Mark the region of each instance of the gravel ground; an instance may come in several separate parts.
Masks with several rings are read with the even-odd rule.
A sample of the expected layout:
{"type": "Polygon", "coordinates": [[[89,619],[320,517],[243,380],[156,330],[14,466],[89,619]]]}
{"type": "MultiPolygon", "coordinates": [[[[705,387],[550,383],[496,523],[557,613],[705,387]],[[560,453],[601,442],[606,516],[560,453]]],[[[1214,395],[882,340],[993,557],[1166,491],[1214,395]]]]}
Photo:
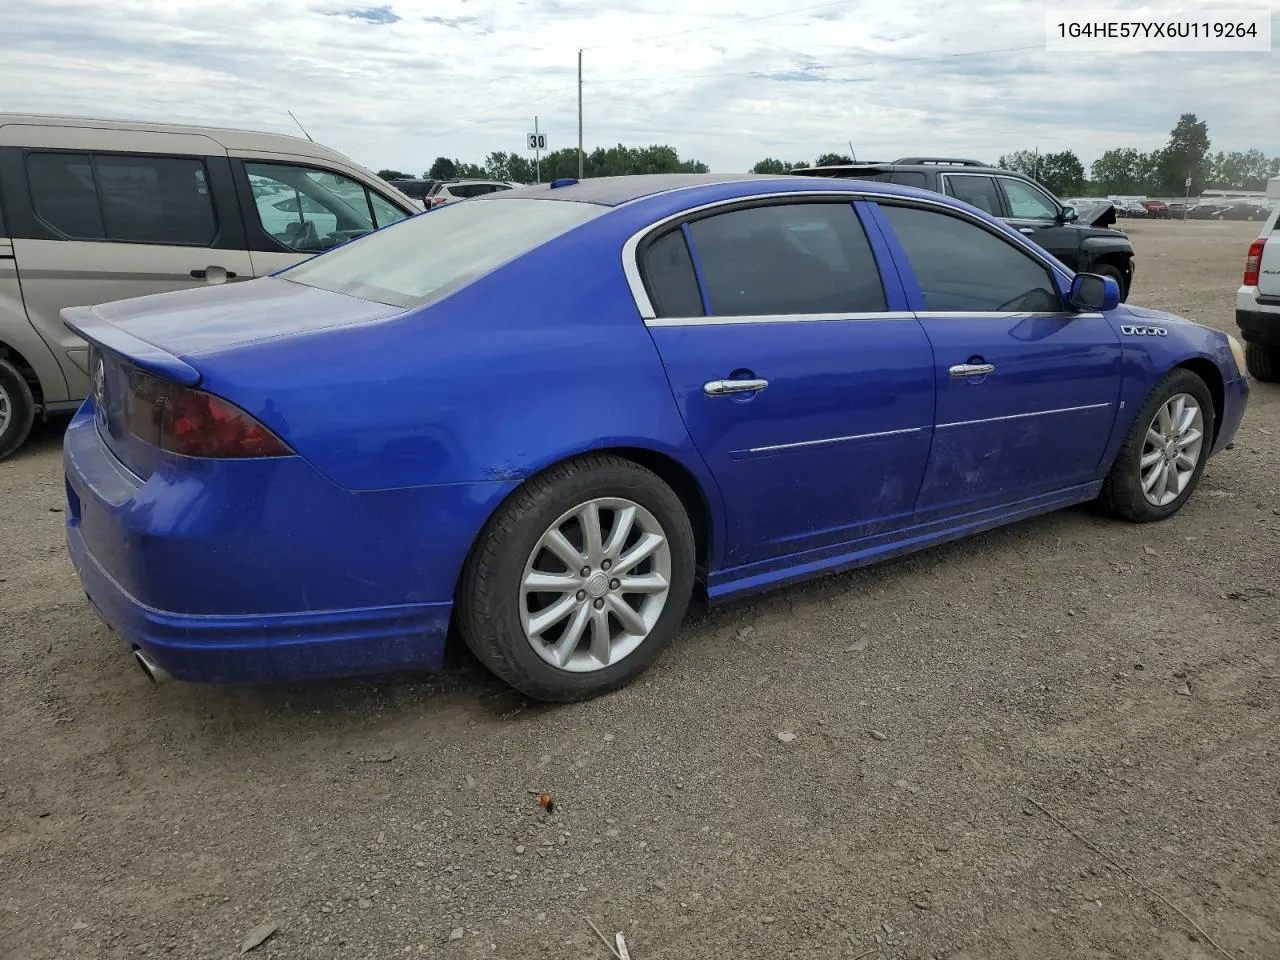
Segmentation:
{"type": "MultiPolygon", "coordinates": [[[[887,564],[694,616],[659,665],[632,688],[586,705],[550,708],[523,703],[462,656],[443,674],[265,689],[152,686],[90,612],[64,554],[59,424],[0,469],[0,957],[234,957],[258,924],[280,925],[254,957],[608,957],[584,917],[610,935],[622,930],[635,960],[714,957],[1137,958],[1280,957],[1280,745],[1280,389],[1258,383],[1235,449],[1212,461],[1196,496],[1174,520],[1153,526],[1126,525],[1073,509],[887,564]],[[528,791],[546,789],[556,798],[549,816],[528,791]]],[[[1139,222],[1129,227],[1140,261],[1135,300],[1233,330],[1233,296],[1254,224],[1139,222]]]]}

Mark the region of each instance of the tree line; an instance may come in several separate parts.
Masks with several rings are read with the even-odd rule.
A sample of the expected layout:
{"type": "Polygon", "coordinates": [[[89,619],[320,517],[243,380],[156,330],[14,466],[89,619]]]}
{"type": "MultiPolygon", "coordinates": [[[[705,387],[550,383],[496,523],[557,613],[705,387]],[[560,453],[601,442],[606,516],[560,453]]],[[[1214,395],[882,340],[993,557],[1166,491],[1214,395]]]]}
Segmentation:
{"type": "MultiPolygon", "coordinates": [[[[1074,150],[1041,153],[1033,150],[1016,150],[998,157],[995,166],[1027,174],[1059,196],[1098,195],[1180,196],[1187,192],[1186,179],[1191,178],[1190,195],[1197,196],[1205,189],[1263,191],[1269,178],[1280,175],[1280,157],[1268,158],[1259,150],[1211,153],[1207,124],[1188,112],[1179,118],[1163,148],[1146,152],[1130,147],[1111,148],[1100,155],[1087,171],[1074,150]]],[[[583,175],[589,177],[660,173],[702,173],[710,171],[704,162],[681,158],[676,148],[665,144],[637,148],[621,145],[595,149],[584,156],[583,175]]],[[[520,153],[494,151],[478,164],[439,156],[423,176],[430,179],[481,178],[532,184],[535,178],[533,158],[520,153]]],[[[541,181],[578,176],[578,150],[566,148],[543,155],[540,166],[541,181]]],[[[767,157],[753,165],[750,172],[780,175],[812,164],[767,157]]],[[[827,152],[813,160],[814,166],[854,163],[850,156],[827,152]]],[[[408,179],[413,175],[385,168],[377,173],[385,179],[408,179]]]]}
{"type": "MultiPolygon", "coordinates": [[[[586,154],[583,160],[583,177],[596,177],[662,173],[707,173],[710,167],[700,161],[681,158],[676,148],[668,145],[653,145],[646,147],[629,147],[620,144],[607,148],[599,147],[586,154]]],[[[488,154],[483,163],[473,163],[439,156],[422,176],[428,179],[493,179],[521,183],[533,183],[535,179],[534,159],[521,153],[496,151],[488,154]]],[[[565,148],[542,155],[538,168],[542,182],[563,178],[579,177],[579,156],[576,148],[565,148]]],[[[382,179],[408,179],[414,176],[390,169],[377,171],[382,179]]]]}

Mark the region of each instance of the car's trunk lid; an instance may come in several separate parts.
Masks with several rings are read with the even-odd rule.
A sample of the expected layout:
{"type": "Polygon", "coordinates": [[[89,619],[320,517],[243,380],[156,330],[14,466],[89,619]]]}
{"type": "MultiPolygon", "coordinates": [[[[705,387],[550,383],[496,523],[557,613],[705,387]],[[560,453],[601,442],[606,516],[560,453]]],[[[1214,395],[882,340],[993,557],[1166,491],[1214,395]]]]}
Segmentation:
{"type": "Polygon", "coordinates": [[[157,379],[196,388],[202,381],[201,358],[248,343],[385,319],[402,313],[402,309],[273,278],[256,281],[158,295],[90,307],[69,308],[61,312],[65,325],[90,343],[91,396],[100,436],[126,468],[145,480],[164,454],[149,438],[152,412],[146,394],[157,379]],[[264,300],[272,309],[263,311],[264,300]]]}

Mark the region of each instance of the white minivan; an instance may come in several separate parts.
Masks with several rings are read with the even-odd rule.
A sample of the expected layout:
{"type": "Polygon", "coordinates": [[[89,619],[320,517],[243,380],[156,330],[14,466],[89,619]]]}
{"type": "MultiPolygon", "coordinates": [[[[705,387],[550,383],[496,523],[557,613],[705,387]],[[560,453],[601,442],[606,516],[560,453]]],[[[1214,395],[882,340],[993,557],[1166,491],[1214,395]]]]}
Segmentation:
{"type": "Polygon", "coordinates": [[[247,131],[162,124],[0,114],[0,460],[22,445],[36,416],[74,410],[89,392],[86,345],[61,324],[60,310],[195,286],[261,277],[357,236],[421,211],[409,198],[345,156],[306,139],[247,131]]]}

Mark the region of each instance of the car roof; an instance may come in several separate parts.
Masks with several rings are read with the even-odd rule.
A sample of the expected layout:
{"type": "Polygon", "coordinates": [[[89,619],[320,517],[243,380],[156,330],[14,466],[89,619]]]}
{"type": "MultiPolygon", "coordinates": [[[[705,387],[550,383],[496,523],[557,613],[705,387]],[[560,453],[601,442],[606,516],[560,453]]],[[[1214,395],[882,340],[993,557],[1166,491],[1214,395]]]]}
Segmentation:
{"type": "MultiPolygon", "coordinates": [[[[752,180],[764,181],[784,179],[800,179],[767,175],[726,173],[722,174],[645,174],[558,181],[514,189],[501,194],[501,199],[528,197],[593,203],[604,206],[616,206],[645,197],[689,188],[752,180]]],[[[499,199],[497,194],[486,198],[499,199]]]]}
{"type": "Polygon", "coordinates": [[[229,150],[287,153],[299,156],[340,162],[349,165],[354,163],[349,157],[313,141],[296,136],[230,128],[144,121],[130,121],[68,116],[0,113],[0,128],[7,126],[62,127],[85,130],[96,130],[197,135],[205,136],[229,150]]]}

